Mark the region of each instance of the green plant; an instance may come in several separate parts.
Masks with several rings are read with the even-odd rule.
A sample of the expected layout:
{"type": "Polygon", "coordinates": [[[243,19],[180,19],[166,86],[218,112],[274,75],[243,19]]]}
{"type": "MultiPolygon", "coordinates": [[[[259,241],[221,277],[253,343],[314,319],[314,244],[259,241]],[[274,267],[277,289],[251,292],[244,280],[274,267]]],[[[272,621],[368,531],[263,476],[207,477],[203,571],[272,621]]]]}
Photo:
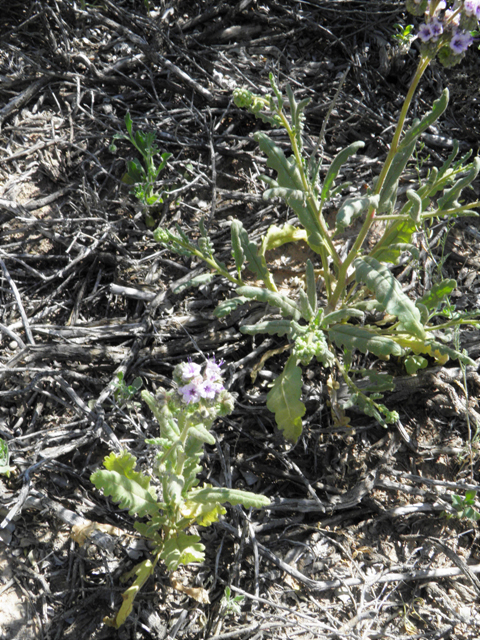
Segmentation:
{"type": "Polygon", "coordinates": [[[227,585],[224,591],[224,595],[221,600],[220,605],[220,615],[224,616],[235,615],[240,615],[241,611],[241,604],[244,599],[244,595],[237,595],[233,597],[231,595],[231,588],[227,585]]]}
{"type": "Polygon", "coordinates": [[[112,453],[104,459],[105,470],[96,470],[90,478],[94,485],[123,509],[128,509],[129,514],[146,520],[135,520],[134,528],[151,543],[152,558],[142,562],[121,579],[125,581],[135,577],[133,584],[123,593],[123,603],[113,619],[107,616],[104,620],[107,625],[119,628],[132,610],[133,602],[138,592],[153,573],[158,561],[162,560],[169,571],[174,571],[179,565],[204,561],[204,546],[200,541],[200,535],[185,532],[193,524],[206,528],[226,512],[222,505],[227,502],[233,505],[241,504],[248,508],[262,508],[270,503],[266,497],[245,491],[207,485],[199,486],[198,474],[203,470],[200,465],[204,444],[215,445],[215,439],[210,430],[216,417],[228,415],[233,410],[234,398],[223,386],[219,364],[209,359],[202,370],[200,366],[192,362],[180,364],[175,368],[173,377],[176,388],[169,391],[162,390],[155,396],[144,390],[141,395],[153,413],[160,426],[160,437],[145,441],[158,448],[153,471],[163,494],[158,499],[156,487],[150,485],[151,477],[135,469],[136,459],[130,452],[112,453]]]}
{"type": "Polygon", "coordinates": [[[13,469],[9,464],[10,458],[8,443],[2,438],[0,438],[0,474],[3,474],[10,478],[10,474],[13,469]]]}
{"type": "Polygon", "coordinates": [[[117,403],[121,405],[126,403],[130,401],[137,392],[141,389],[142,385],[142,381],[140,377],[136,377],[133,381],[131,385],[127,385],[124,380],[124,376],[123,372],[118,372],[114,381],[115,388],[114,389],[114,398],[117,403]]]}
{"type": "Polygon", "coordinates": [[[380,402],[384,393],[394,387],[394,377],[387,372],[353,368],[353,352],[369,353],[384,362],[392,358],[404,364],[409,375],[428,365],[428,357],[441,365],[452,357],[467,365],[474,364],[469,357],[450,346],[452,328],[465,324],[479,324],[471,315],[456,314],[447,318],[442,317],[442,303],[457,285],[453,279],[441,279],[414,301],[404,293],[392,270],[404,252],[418,260],[418,252],[412,241],[413,232],[437,219],[476,214],[474,210],[480,202],[466,204],[460,200],[463,191],[469,187],[480,171],[480,158],[469,159],[470,153],[457,160],[458,143],[441,167],[431,169],[425,180],[407,191],[407,200],[403,204],[397,203],[397,190],[402,174],[415,149],[421,134],[437,121],[447,107],[449,94],[446,88],[423,118],[414,120],[404,133],[404,127],[413,95],[429,63],[437,54],[444,65],[450,66],[462,59],[470,41],[463,30],[477,17],[468,14],[469,8],[455,5],[449,13],[439,0],[408,0],[407,7],[417,15],[425,13],[426,21],[419,30],[421,53],[417,69],[405,99],[388,154],[380,174],[365,195],[345,196],[337,212],[335,228],[329,228],[324,214],[329,202],[334,204],[348,185],[336,182],[344,163],[365,145],[362,141],[351,144],[335,157],[322,181],[320,177],[322,159],[306,153],[303,147],[304,112],[309,98],[297,102],[290,86],[286,86],[286,99],[270,75],[272,94],[259,96],[244,88],[234,90],[234,102],[271,126],[283,128],[288,137],[290,155],[262,130],[253,136],[268,158],[267,166],[274,174],[260,177],[268,186],[264,199],[281,198],[297,215],[298,225],[271,226],[259,244],[252,242],[239,219],[231,223],[232,250],[235,266],[232,270],[215,258],[213,246],[202,223],[197,243],[190,240],[178,225],[174,230],[158,228],[154,234],[155,239],[178,254],[194,256],[204,261],[214,272],[190,282],[197,285],[220,273],[236,287],[237,297],[220,303],[215,312],[221,318],[240,305],[252,300],[267,304],[280,315],[240,328],[246,334],[268,333],[288,337],[290,353],[284,369],[268,393],[267,403],[285,437],[295,443],[302,431],[302,417],[306,410],[302,398],[302,372],[299,364],[307,366],[314,357],[325,367],[335,368],[343,378],[351,396],[341,409],[355,405],[384,425],[397,421],[399,415],[380,402]],[[302,240],[317,254],[318,266],[307,259],[303,286],[287,295],[279,291],[266,259],[268,251],[302,240]],[[356,238],[348,252],[342,252],[342,232],[357,224],[356,238]],[[247,266],[261,286],[248,284],[247,266]],[[373,245],[373,230],[381,236],[373,245]]]}
{"type": "Polygon", "coordinates": [[[109,148],[112,153],[118,151],[114,141],[119,139],[128,140],[141,155],[142,161],[137,158],[126,162],[127,170],[122,179],[125,184],[132,185],[132,192],[143,205],[147,226],[152,227],[155,223],[148,208],[163,203],[164,190],[159,193],[154,190],[160,173],[165,167],[168,159],[172,154],[167,152],[161,153],[161,162],[157,166],[154,159],[160,152],[155,143],[156,139],[156,132],[133,131],[133,122],[128,112],[125,117],[125,123],[128,135],[121,133],[115,134],[113,141],[109,148]]]}
{"type": "Polygon", "coordinates": [[[467,490],[464,498],[456,494],[452,495],[452,506],[455,511],[455,514],[447,513],[447,518],[455,517],[459,519],[466,519],[474,522],[480,520],[480,513],[475,508],[476,490],[467,490]]]}

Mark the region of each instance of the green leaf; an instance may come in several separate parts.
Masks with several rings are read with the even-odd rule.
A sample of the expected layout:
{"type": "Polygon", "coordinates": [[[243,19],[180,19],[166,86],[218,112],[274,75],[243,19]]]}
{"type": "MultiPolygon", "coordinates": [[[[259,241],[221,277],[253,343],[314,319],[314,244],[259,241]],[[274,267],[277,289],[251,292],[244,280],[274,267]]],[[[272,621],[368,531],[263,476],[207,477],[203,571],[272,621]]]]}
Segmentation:
{"type": "Polygon", "coordinates": [[[447,88],[445,88],[440,97],[432,103],[432,110],[424,116],[421,120],[417,120],[406,132],[398,148],[399,151],[403,150],[413,142],[414,143],[422,133],[428,129],[444,112],[448,106],[449,96],[449,92],[447,88]]]}
{"type": "Polygon", "coordinates": [[[425,330],[421,323],[421,316],[420,312],[413,302],[403,292],[401,286],[387,267],[379,262],[374,258],[368,256],[355,259],[354,265],[356,270],[356,280],[366,285],[369,290],[373,292],[376,298],[389,314],[396,316],[400,322],[400,328],[422,339],[426,337],[425,330]]]}
{"type": "Polygon", "coordinates": [[[446,297],[456,288],[457,284],[454,279],[446,279],[434,285],[431,290],[422,296],[417,302],[423,304],[428,310],[432,311],[437,310],[446,297]]]}
{"type": "Polygon", "coordinates": [[[265,257],[259,251],[256,245],[248,239],[248,235],[241,222],[237,219],[232,225],[231,231],[232,235],[232,247],[234,247],[234,242],[241,253],[238,255],[239,263],[235,257],[237,269],[239,264],[243,264],[243,257],[247,259],[249,269],[256,274],[259,279],[263,280],[270,289],[277,290],[266,264],[265,257]]]}
{"type": "Polygon", "coordinates": [[[317,297],[316,280],[315,276],[314,267],[310,259],[307,259],[306,264],[306,291],[309,302],[312,309],[316,312],[317,308],[317,297]]]}
{"type": "Polygon", "coordinates": [[[179,531],[175,536],[165,541],[163,549],[160,556],[164,561],[169,571],[173,571],[177,569],[180,564],[188,564],[192,562],[203,562],[205,557],[204,551],[205,547],[200,541],[200,536],[194,535],[189,535],[179,531]]]}
{"type": "Polygon", "coordinates": [[[419,223],[421,218],[422,208],[423,204],[422,199],[413,189],[408,189],[406,194],[411,206],[409,213],[410,217],[415,224],[419,223]]]}
{"type": "Polygon", "coordinates": [[[265,496],[241,490],[231,489],[224,487],[205,487],[207,488],[193,489],[188,495],[188,501],[199,504],[204,504],[217,503],[222,504],[227,502],[234,506],[240,504],[247,508],[255,508],[259,509],[270,505],[270,500],[265,496]]]}
{"type": "Polygon", "coordinates": [[[330,325],[342,322],[343,320],[347,320],[351,317],[358,318],[359,320],[363,320],[365,315],[363,311],[355,308],[350,308],[346,308],[340,309],[324,316],[320,324],[320,329],[327,329],[330,325]]]}
{"type": "Polygon", "coordinates": [[[240,326],[240,331],[245,334],[250,335],[256,335],[262,333],[266,333],[270,335],[274,335],[283,336],[288,334],[291,324],[291,320],[272,320],[268,321],[260,322],[254,325],[244,325],[240,326]]]}
{"type": "Polygon", "coordinates": [[[206,274],[201,274],[179,285],[173,289],[173,294],[179,294],[188,289],[195,286],[200,286],[205,284],[209,284],[214,278],[218,274],[212,273],[204,273],[206,274]]]}
{"type": "Polygon", "coordinates": [[[367,393],[383,393],[394,389],[394,380],[393,376],[385,373],[378,372],[374,369],[362,369],[361,373],[364,377],[361,381],[368,384],[363,384],[361,387],[362,392],[367,393]]]}
{"type": "Polygon", "coordinates": [[[110,471],[115,471],[136,482],[145,489],[149,489],[150,477],[145,475],[140,472],[135,471],[136,459],[133,455],[126,451],[124,451],[119,454],[111,453],[105,458],[103,463],[105,468],[110,471]]]}
{"type": "Polygon", "coordinates": [[[211,445],[215,445],[215,439],[213,435],[201,424],[197,424],[197,425],[190,427],[187,432],[189,437],[193,437],[199,440],[203,443],[207,443],[211,445]]]}
{"type": "Polygon", "coordinates": [[[244,253],[240,236],[241,231],[244,229],[242,224],[239,220],[235,219],[232,223],[231,228],[231,234],[232,252],[234,257],[237,273],[240,275],[243,267],[245,255],[244,253]]]}
{"type": "Polygon", "coordinates": [[[465,494],[465,499],[466,503],[468,503],[474,505],[476,496],[476,490],[467,490],[465,494]]]}
{"type": "Polygon", "coordinates": [[[126,619],[130,614],[132,610],[134,601],[136,596],[145,583],[152,574],[155,566],[148,558],[136,566],[128,575],[128,577],[124,576],[124,579],[128,579],[134,575],[138,576],[132,584],[122,595],[123,602],[119,610],[116,614],[114,618],[106,617],[102,621],[108,626],[118,629],[125,623],[126,619]]]}
{"type": "Polygon", "coordinates": [[[271,225],[262,239],[262,243],[261,252],[264,256],[266,251],[275,249],[287,243],[296,242],[302,240],[306,240],[306,234],[305,230],[292,226],[294,225],[286,224],[281,227],[275,225],[271,225]]]}
{"type": "Polygon", "coordinates": [[[412,142],[404,149],[396,153],[383,183],[380,193],[380,201],[377,210],[378,214],[385,213],[389,215],[393,212],[395,207],[397,196],[398,183],[407,163],[412,155],[416,142],[415,137],[412,142]]]}
{"type": "Polygon", "coordinates": [[[402,222],[395,221],[387,228],[381,241],[381,246],[377,249],[373,249],[371,256],[382,262],[396,264],[401,254],[404,250],[404,246],[410,244],[412,235],[416,229],[415,223],[411,220],[401,221],[402,222]]]}
{"type": "Polygon", "coordinates": [[[373,196],[355,197],[347,198],[343,203],[337,213],[336,218],[336,226],[335,233],[342,233],[351,223],[371,207],[377,208],[380,200],[380,196],[379,194],[373,196]]]}
{"type": "Polygon", "coordinates": [[[262,288],[250,286],[237,287],[237,293],[244,297],[266,303],[281,310],[282,315],[290,316],[296,320],[300,320],[302,316],[300,309],[297,307],[296,303],[283,294],[278,293],[262,288]]]}
{"type": "Polygon", "coordinates": [[[356,153],[366,145],[363,141],[358,141],[353,143],[346,148],[339,152],[332,162],[330,166],[324,181],[321,194],[322,203],[330,197],[332,188],[334,184],[334,182],[341,167],[348,159],[352,155],[356,153]]]}
{"type": "Polygon", "coordinates": [[[450,189],[446,189],[443,196],[437,200],[438,211],[441,212],[441,211],[459,206],[458,199],[460,196],[463,189],[471,184],[475,179],[480,171],[480,158],[476,157],[473,161],[471,169],[467,175],[457,181],[450,189]]]}
{"type": "Polygon", "coordinates": [[[402,347],[389,337],[378,334],[374,330],[363,327],[346,324],[339,324],[328,327],[328,332],[332,340],[340,347],[344,347],[350,350],[357,349],[364,353],[370,352],[383,359],[388,359],[390,355],[397,356],[401,356],[405,353],[402,347]]]}
{"type": "Polygon", "coordinates": [[[246,303],[249,299],[245,297],[236,297],[221,302],[217,306],[213,313],[216,318],[222,318],[227,316],[240,306],[246,303]]]}
{"type": "Polygon", "coordinates": [[[154,492],[153,488],[148,489],[134,479],[129,478],[117,471],[109,471],[97,470],[90,478],[93,484],[107,496],[111,496],[113,501],[119,503],[120,509],[127,509],[130,515],[137,515],[140,517],[157,514],[159,510],[159,504],[153,494],[154,492]]]}
{"type": "Polygon", "coordinates": [[[300,400],[302,392],[302,373],[300,368],[296,364],[296,356],[290,356],[282,373],[277,378],[267,396],[267,408],[274,413],[278,428],[282,431],[285,438],[292,442],[296,442],[302,433],[302,418],[305,413],[306,409],[305,405],[300,400]]]}
{"type": "Polygon", "coordinates": [[[425,369],[428,365],[428,361],[421,356],[411,355],[406,358],[404,362],[406,371],[408,375],[414,375],[420,369],[425,369]]]}

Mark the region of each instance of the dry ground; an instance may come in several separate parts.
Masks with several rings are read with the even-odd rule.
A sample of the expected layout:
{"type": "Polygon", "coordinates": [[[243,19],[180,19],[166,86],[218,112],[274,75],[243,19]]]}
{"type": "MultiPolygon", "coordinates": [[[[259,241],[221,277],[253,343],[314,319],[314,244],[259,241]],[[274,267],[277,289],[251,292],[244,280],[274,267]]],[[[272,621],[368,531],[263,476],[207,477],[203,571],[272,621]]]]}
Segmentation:
{"type": "MultiPolygon", "coordinates": [[[[239,323],[259,310],[250,306],[220,322],[211,315],[217,301],[231,295],[223,282],[175,293],[177,286],[204,267],[170,254],[155,243],[139,206],[121,180],[131,148],[121,142],[115,155],[108,148],[129,110],[137,128],[156,132],[159,146],[173,154],[163,178],[172,193],[155,214],[163,226],[179,222],[184,230],[195,234],[201,215],[208,218],[215,248],[223,259],[229,260],[229,219],[239,216],[254,238],[289,215],[279,204],[263,201],[257,175],[265,162],[249,135],[262,125],[231,103],[233,86],[266,87],[270,71],[312,101],[307,111],[306,144],[313,144],[345,72],[349,71],[326,130],[325,160],[351,141],[365,140],[365,151],[350,162],[345,178],[368,181],[377,173],[416,63],[415,46],[404,58],[397,56],[391,38],[394,23],[407,21],[401,1],[343,0],[206,2],[150,0],[150,14],[140,0],[56,0],[12,1],[2,6],[0,65],[0,325],[0,436],[9,442],[15,474],[1,478],[0,636],[5,640],[114,638],[225,639],[295,638],[362,639],[386,638],[473,639],[480,637],[478,525],[443,517],[453,495],[479,483],[477,443],[479,377],[474,366],[464,374],[455,366],[425,371],[415,379],[402,378],[386,403],[400,412],[402,425],[385,431],[363,415],[351,414],[351,427],[336,427],[328,402],[325,373],[316,365],[307,371],[305,432],[295,448],[285,444],[264,404],[269,381],[281,370],[282,356],[270,359],[253,385],[249,373],[264,354],[282,343],[274,338],[250,339],[239,332],[239,323]],[[120,576],[148,551],[132,536],[132,519],[96,493],[88,478],[109,451],[127,445],[145,466],[152,459],[144,440],[157,434],[150,414],[142,404],[120,407],[114,402],[111,383],[118,371],[130,382],[139,375],[150,390],[167,383],[175,363],[200,353],[224,358],[230,389],[239,395],[236,412],[217,426],[218,445],[205,455],[205,479],[262,492],[272,498],[272,509],[251,514],[232,508],[223,522],[202,533],[207,549],[206,564],[180,571],[181,579],[209,590],[212,606],[200,605],[173,589],[162,567],[138,598],[133,615],[119,632],[105,627],[101,619],[120,603],[120,576]],[[88,520],[117,526],[124,536],[101,535],[81,547],[70,536],[72,526],[88,520]],[[245,596],[240,615],[220,615],[220,601],[226,584],[245,596]]],[[[480,138],[478,52],[472,50],[460,67],[447,71],[432,65],[413,104],[414,115],[423,113],[447,83],[451,87],[452,103],[437,129],[426,137],[416,165],[422,173],[446,156],[454,136],[465,150],[477,147],[480,138]]],[[[464,219],[450,228],[439,225],[418,269],[406,264],[398,272],[405,287],[424,287],[439,269],[459,282],[454,301],[459,309],[476,310],[480,294],[478,222],[464,219]]],[[[474,360],[480,358],[479,334],[466,328],[459,339],[474,360]]],[[[287,285],[299,272],[304,255],[292,255],[279,273],[287,285]]]]}

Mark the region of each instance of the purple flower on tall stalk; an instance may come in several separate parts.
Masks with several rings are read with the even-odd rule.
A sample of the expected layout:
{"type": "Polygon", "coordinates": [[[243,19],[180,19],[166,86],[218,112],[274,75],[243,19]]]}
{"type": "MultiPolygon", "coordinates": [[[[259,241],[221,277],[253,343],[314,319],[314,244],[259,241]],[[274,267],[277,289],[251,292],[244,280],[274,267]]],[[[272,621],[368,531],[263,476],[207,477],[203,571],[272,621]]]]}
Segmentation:
{"type": "Polygon", "coordinates": [[[453,36],[449,44],[450,47],[454,53],[458,55],[464,53],[473,41],[471,34],[465,31],[457,31],[453,36]]]}

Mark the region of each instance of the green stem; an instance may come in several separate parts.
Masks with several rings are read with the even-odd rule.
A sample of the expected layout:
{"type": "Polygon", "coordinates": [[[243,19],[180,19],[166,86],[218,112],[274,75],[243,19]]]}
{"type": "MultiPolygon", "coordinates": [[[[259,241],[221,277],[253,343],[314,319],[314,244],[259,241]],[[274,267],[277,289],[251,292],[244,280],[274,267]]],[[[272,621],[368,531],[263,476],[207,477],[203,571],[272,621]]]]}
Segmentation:
{"type": "MultiPolygon", "coordinates": [[[[328,230],[327,226],[312,190],[304,170],[302,159],[295,135],[283,111],[279,109],[278,114],[282,121],[282,124],[288,134],[296,163],[301,175],[303,190],[306,195],[309,208],[314,214],[314,220],[326,245],[329,254],[337,268],[340,266],[341,262],[328,230]]],[[[329,271],[328,267],[328,263],[325,263],[325,256],[320,254],[325,275],[326,289],[331,287],[327,283],[329,271]]]]}
{"type": "MultiPolygon", "coordinates": [[[[422,56],[420,60],[414,77],[408,91],[401,110],[388,155],[376,184],[374,195],[379,194],[396,153],[397,153],[400,140],[408,111],[415,92],[422,77],[432,58],[429,56],[422,56]]],[[[372,205],[368,211],[361,229],[353,246],[339,270],[337,284],[333,293],[328,302],[326,312],[333,311],[336,307],[341,296],[345,290],[348,270],[351,265],[358,254],[372,225],[376,219],[375,214],[375,209],[372,205]]],[[[382,241],[381,239],[375,248],[377,249],[382,241]]]]}

